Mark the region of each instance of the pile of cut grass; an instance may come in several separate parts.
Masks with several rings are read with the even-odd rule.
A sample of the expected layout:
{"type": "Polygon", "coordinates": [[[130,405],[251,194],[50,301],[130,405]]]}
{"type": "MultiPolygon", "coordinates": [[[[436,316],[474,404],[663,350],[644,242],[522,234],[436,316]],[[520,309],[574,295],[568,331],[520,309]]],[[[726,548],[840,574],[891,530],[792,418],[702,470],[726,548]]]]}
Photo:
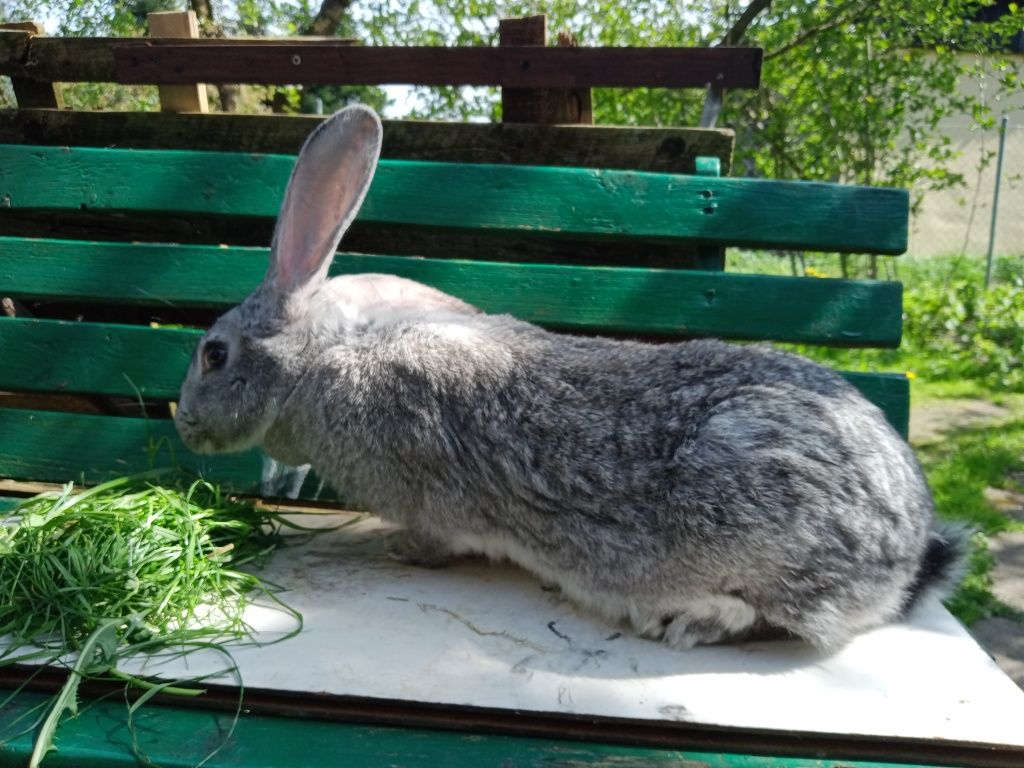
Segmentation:
{"type": "MultiPolygon", "coordinates": [[[[76,711],[78,683],[84,678],[121,680],[146,691],[129,708],[129,719],[139,704],[159,692],[195,694],[201,691],[165,682],[147,682],[119,670],[123,661],[140,656],[213,649],[226,655],[226,671],[234,670],[224,641],[256,641],[244,619],[244,611],[254,600],[270,601],[294,619],[293,634],[301,628],[301,617],[277,598],[278,589],[242,567],[260,565],[283,543],[282,526],[290,525],[278,515],[222,493],[215,485],[201,480],[187,482],[162,470],[114,480],[75,494],[73,487],[29,499],[9,511],[0,528],[0,665],[29,662],[69,666],[68,680],[52,707],[20,731],[39,729],[32,764],[37,766],[51,745],[54,731],[64,710],[76,711]]],[[[0,734],[0,743],[13,734],[0,734]]]]}

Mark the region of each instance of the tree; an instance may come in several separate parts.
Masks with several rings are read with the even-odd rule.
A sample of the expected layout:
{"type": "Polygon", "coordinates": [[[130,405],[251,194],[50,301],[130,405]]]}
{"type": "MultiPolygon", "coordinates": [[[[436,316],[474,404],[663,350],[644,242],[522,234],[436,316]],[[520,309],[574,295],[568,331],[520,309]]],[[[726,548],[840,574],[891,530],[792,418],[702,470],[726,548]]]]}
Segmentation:
{"type": "MultiPolygon", "coordinates": [[[[982,129],[993,126],[992,103],[998,94],[1022,87],[1012,64],[999,50],[1021,26],[1021,15],[1005,17],[991,24],[972,21],[992,0],[838,0],[801,0],[773,5],[769,0],[705,0],[684,4],[663,0],[642,0],[627,4],[606,0],[584,3],[555,0],[545,5],[551,29],[569,28],[584,45],[708,46],[713,45],[755,45],[766,50],[761,90],[726,92],[717,123],[737,130],[736,167],[754,175],[876,184],[944,186],[963,181],[944,169],[954,152],[941,130],[943,119],[968,114],[982,129]],[[987,86],[983,97],[970,95],[957,82],[973,77],[987,86]]],[[[364,33],[377,44],[496,44],[498,17],[531,13],[536,4],[495,0],[438,0],[409,3],[405,14],[397,14],[388,0],[370,0],[360,3],[373,21],[364,33]]],[[[698,125],[706,103],[704,92],[602,89],[595,93],[595,121],[615,124],[698,125]]],[[[416,113],[424,117],[494,117],[500,108],[497,96],[476,91],[464,102],[443,91],[423,92],[416,113]]]]}
{"type": "MultiPolygon", "coordinates": [[[[774,4],[767,0],[636,0],[628,4],[613,0],[548,0],[543,6],[552,29],[570,29],[584,46],[671,46],[756,45],[766,50],[761,90],[714,93],[709,110],[703,91],[599,89],[595,94],[595,120],[608,124],[695,125],[712,119],[737,131],[736,170],[746,174],[925,188],[963,183],[946,168],[955,151],[941,130],[944,118],[968,114],[981,129],[993,125],[992,103],[999,94],[1022,86],[1013,65],[998,50],[1023,24],[1017,10],[993,22],[974,21],[994,0],[798,0],[774,4]],[[980,97],[957,85],[970,77],[986,85],[980,97]]],[[[329,0],[191,0],[192,7],[225,34],[337,34],[379,45],[496,45],[498,18],[535,13],[539,4],[520,0],[329,0]]],[[[61,34],[140,34],[145,9],[184,4],[184,0],[116,0],[104,3],[68,0],[59,5],[35,0],[0,0],[0,13],[6,17],[58,16],[61,34]]],[[[412,116],[434,118],[499,118],[500,100],[496,89],[416,89],[412,116]]],[[[280,109],[311,111],[313,98],[321,97],[327,110],[355,97],[382,108],[385,93],[373,88],[282,89],[264,99],[280,109]]]]}

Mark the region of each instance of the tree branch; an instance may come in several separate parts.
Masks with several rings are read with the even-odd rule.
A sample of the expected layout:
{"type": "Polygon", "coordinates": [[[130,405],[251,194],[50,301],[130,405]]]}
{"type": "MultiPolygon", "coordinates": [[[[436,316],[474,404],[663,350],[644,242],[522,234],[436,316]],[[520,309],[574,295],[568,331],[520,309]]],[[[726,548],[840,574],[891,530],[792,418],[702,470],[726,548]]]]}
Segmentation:
{"type": "MultiPolygon", "coordinates": [[[[766,10],[771,6],[772,0],[752,0],[740,15],[718,45],[724,47],[734,46],[743,40],[748,29],[757,16],[766,10]]],[[[724,100],[724,88],[713,84],[708,86],[705,102],[700,120],[700,127],[714,127],[722,108],[724,100]]]]}
{"type": "Polygon", "coordinates": [[[752,0],[725,36],[720,44],[722,46],[736,46],[744,37],[748,28],[758,15],[770,7],[772,0],[752,0]]]}
{"type": "Polygon", "coordinates": [[[301,35],[316,36],[334,36],[345,14],[351,5],[352,0],[323,0],[320,8],[313,20],[306,28],[301,31],[301,35]]]}
{"type": "Polygon", "coordinates": [[[868,0],[848,7],[839,9],[831,19],[819,25],[805,30],[792,40],[774,51],[764,53],[763,60],[768,60],[781,55],[803,44],[815,36],[857,19],[866,11],[876,4],[872,0],[868,0]]]}

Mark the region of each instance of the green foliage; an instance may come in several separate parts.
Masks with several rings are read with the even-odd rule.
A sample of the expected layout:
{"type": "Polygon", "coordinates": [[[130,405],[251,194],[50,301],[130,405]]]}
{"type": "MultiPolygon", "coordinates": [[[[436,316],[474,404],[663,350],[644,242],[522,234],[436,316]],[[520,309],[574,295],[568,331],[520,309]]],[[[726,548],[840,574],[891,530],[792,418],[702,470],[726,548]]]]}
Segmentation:
{"type": "Polygon", "coordinates": [[[922,357],[928,358],[924,372],[929,378],[937,380],[974,379],[994,389],[1018,392],[1024,391],[1024,277],[1019,276],[985,291],[978,283],[958,280],[942,285],[923,285],[907,292],[905,331],[908,345],[922,357]]]}
{"type": "MultiPolygon", "coordinates": [[[[242,614],[257,597],[279,607],[291,621],[293,629],[276,640],[293,636],[301,627],[301,616],[276,598],[277,590],[244,567],[262,564],[281,543],[281,517],[222,494],[218,488],[202,480],[178,484],[167,470],[116,479],[75,494],[70,483],[60,493],[43,494],[20,503],[0,519],[0,637],[4,637],[0,666],[27,661],[72,667],[66,682],[38,721],[26,730],[38,730],[30,767],[38,766],[50,749],[63,712],[78,713],[78,684],[84,679],[117,680],[146,691],[126,710],[133,751],[142,764],[151,764],[137,745],[133,715],[154,693],[198,694],[201,678],[184,682],[189,686],[149,681],[121,671],[125,661],[142,656],[180,656],[203,649],[221,654],[227,664],[223,672],[237,674],[229,650],[219,645],[224,640],[256,640],[242,614]],[[166,487],[152,484],[158,479],[170,484],[166,487]]],[[[18,734],[10,721],[0,731],[0,746],[18,734]]]]}

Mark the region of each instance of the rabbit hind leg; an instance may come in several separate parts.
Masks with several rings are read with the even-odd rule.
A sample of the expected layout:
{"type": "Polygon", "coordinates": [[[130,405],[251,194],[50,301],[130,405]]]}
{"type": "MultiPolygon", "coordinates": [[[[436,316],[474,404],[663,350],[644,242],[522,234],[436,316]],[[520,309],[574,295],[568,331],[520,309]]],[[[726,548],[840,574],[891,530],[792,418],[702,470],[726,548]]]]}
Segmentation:
{"type": "Polygon", "coordinates": [[[638,633],[645,637],[662,640],[676,649],[689,649],[696,645],[717,643],[742,637],[754,627],[759,618],[755,609],[741,598],[730,595],[708,595],[703,597],[674,602],[669,606],[663,605],[655,606],[654,610],[638,610],[631,613],[631,622],[638,633]]]}

